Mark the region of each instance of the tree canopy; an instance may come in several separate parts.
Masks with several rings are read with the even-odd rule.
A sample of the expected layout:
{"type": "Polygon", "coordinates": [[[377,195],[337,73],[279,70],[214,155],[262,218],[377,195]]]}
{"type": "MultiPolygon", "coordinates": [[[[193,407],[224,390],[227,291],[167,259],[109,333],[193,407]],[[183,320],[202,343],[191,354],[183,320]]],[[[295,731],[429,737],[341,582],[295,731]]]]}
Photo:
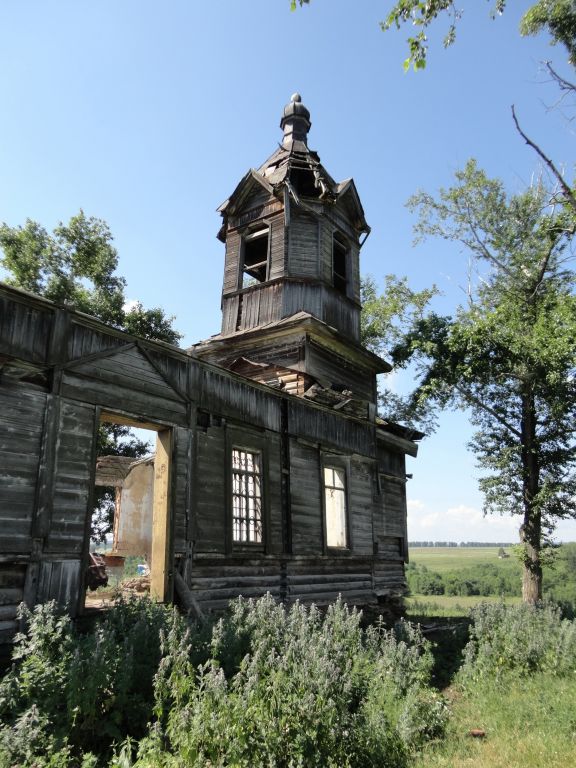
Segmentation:
{"type": "Polygon", "coordinates": [[[138,301],[133,307],[128,307],[125,295],[126,280],[117,274],[118,254],[112,244],[113,238],[107,223],[95,217],[87,217],[81,209],[67,224],[59,223],[50,234],[40,223],[28,219],[24,226],[12,227],[4,223],[0,227],[0,264],[7,272],[6,282],[96,317],[113,326],[144,338],[177,343],[182,335],[172,327],[174,318],[166,316],[163,310],[157,307],[147,310],[138,301]]]}
{"type": "MultiPolygon", "coordinates": [[[[408,24],[418,31],[407,38],[408,48],[408,55],[404,62],[404,67],[407,71],[411,66],[416,70],[425,68],[428,54],[428,34],[432,27],[440,26],[442,22],[446,24],[443,37],[444,47],[448,47],[456,41],[457,28],[465,16],[465,11],[452,0],[397,0],[384,20],[380,22],[381,30],[399,29],[408,24]]],[[[521,20],[520,31],[521,35],[531,35],[546,32],[550,35],[552,44],[560,43],[568,50],[570,64],[576,65],[576,7],[572,0],[539,0],[533,5],[528,7],[521,20]]],[[[506,8],[506,0],[486,0],[489,5],[489,12],[494,19],[503,14],[506,8]]],[[[298,5],[309,4],[310,0],[291,0],[291,9],[295,10],[298,5]]]]}
{"type": "MultiPolygon", "coordinates": [[[[50,233],[38,223],[28,219],[24,226],[12,227],[4,223],[0,227],[0,266],[7,272],[6,283],[43,296],[57,303],[92,315],[117,328],[140,337],[176,344],[182,336],[173,326],[173,317],[168,317],[160,307],[145,309],[139,301],[129,307],[125,295],[126,280],[117,274],[118,254],[112,244],[113,238],[107,223],[99,218],[87,217],[81,209],[67,224],[61,223],[50,233]]],[[[119,455],[137,458],[150,452],[150,445],[136,436],[128,426],[101,423],[98,434],[97,455],[119,455]]],[[[99,488],[96,493],[92,525],[92,539],[102,543],[113,527],[115,492],[113,488],[99,488]]]]}
{"type": "Polygon", "coordinates": [[[535,603],[542,595],[542,562],[558,519],[576,516],[576,345],[576,277],[569,267],[573,223],[565,208],[551,203],[551,192],[540,182],[520,194],[508,195],[501,181],[488,178],[473,160],[456,175],[456,184],[435,196],[419,191],[408,204],[420,216],[415,229],[419,238],[436,237],[461,243],[474,260],[466,306],[460,306],[453,317],[439,315],[429,310],[410,314],[399,341],[392,346],[391,357],[396,366],[414,365],[418,383],[409,400],[413,411],[452,407],[467,409],[477,430],[470,444],[484,475],[480,481],[487,513],[519,515],[524,567],[523,599],[535,603]]]}

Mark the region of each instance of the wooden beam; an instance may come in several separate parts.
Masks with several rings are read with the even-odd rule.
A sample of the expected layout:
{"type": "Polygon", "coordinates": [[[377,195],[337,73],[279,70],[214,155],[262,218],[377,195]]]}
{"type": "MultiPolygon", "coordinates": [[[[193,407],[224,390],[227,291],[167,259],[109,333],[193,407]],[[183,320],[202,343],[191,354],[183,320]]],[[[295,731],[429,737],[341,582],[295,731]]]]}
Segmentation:
{"type": "Polygon", "coordinates": [[[205,618],[204,614],[199,604],[182,576],[177,569],[174,573],[174,580],[176,593],[182,606],[191,617],[197,619],[204,620],[205,618]]]}
{"type": "Polygon", "coordinates": [[[165,602],[167,598],[168,587],[170,540],[169,500],[171,452],[171,430],[161,430],[157,435],[154,469],[154,490],[150,590],[151,596],[160,602],[165,602]]]}

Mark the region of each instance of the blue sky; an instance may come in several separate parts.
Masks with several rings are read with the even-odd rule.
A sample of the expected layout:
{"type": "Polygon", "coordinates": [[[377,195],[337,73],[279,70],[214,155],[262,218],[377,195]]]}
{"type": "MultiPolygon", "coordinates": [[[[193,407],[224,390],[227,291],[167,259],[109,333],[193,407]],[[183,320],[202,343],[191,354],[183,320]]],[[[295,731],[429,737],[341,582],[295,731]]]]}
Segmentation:
{"type": "MultiPolygon", "coordinates": [[[[313,0],[310,6],[291,13],[289,0],[270,0],[193,2],[189,0],[101,0],[93,2],[74,0],[5,0],[0,3],[0,90],[3,108],[0,123],[0,220],[16,226],[30,216],[49,228],[82,209],[106,220],[114,233],[129,297],[175,314],[186,345],[219,331],[223,248],[215,236],[220,224],[215,210],[250,167],[257,167],[278,146],[280,113],[293,91],[299,91],[311,113],[310,146],[318,151],[326,168],[338,180],[354,176],[372,232],[362,252],[362,271],[379,279],[390,272],[408,276],[415,289],[435,283],[444,293],[437,306],[449,312],[462,299],[469,259],[458,247],[435,240],[413,248],[412,217],[403,204],[416,189],[431,191],[451,183],[454,172],[473,156],[488,173],[503,178],[511,191],[519,191],[540,172],[536,157],[515,132],[509,109],[514,102],[524,128],[571,171],[572,128],[561,109],[552,109],[558,98],[540,64],[549,58],[563,69],[563,51],[550,47],[545,37],[522,39],[516,30],[523,3],[513,4],[494,22],[489,17],[490,3],[468,2],[456,45],[444,52],[435,42],[425,73],[403,73],[408,31],[381,33],[378,24],[389,5],[381,0],[313,0]]],[[[518,519],[482,517],[473,457],[465,447],[471,431],[464,414],[443,414],[437,434],[423,442],[418,459],[409,465],[409,534],[411,539],[516,540],[518,519]]],[[[576,541],[576,522],[561,526],[559,538],[576,541]]],[[[403,387],[410,383],[397,376],[393,385],[403,387]]]]}

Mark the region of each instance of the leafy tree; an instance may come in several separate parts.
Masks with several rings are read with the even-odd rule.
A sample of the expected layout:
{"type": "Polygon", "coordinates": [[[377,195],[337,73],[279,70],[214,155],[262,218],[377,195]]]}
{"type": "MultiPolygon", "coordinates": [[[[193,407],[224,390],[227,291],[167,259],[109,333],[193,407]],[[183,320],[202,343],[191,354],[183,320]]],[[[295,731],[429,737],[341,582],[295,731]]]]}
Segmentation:
{"type": "Polygon", "coordinates": [[[408,203],[420,215],[416,230],[420,239],[432,235],[463,244],[474,260],[477,280],[471,279],[467,306],[460,307],[453,318],[430,313],[413,317],[402,340],[392,349],[392,359],[397,366],[415,365],[418,384],[410,400],[416,409],[455,407],[469,410],[477,431],[470,444],[486,474],[480,481],[486,512],[520,515],[523,571],[523,599],[533,603],[542,596],[542,564],[550,546],[550,538],[559,519],[576,516],[575,434],[576,402],[576,318],[575,275],[566,267],[573,224],[565,212],[550,205],[549,191],[540,183],[517,195],[507,195],[500,181],[488,178],[472,160],[456,176],[456,186],[440,190],[437,198],[420,191],[408,203]]]}
{"type": "MultiPolygon", "coordinates": [[[[141,337],[176,344],[182,336],[173,327],[173,317],[166,316],[161,308],[145,309],[139,301],[133,308],[128,308],[125,295],[126,280],[116,273],[118,257],[108,225],[102,220],[87,216],[81,211],[66,224],[60,223],[51,234],[38,223],[28,219],[23,227],[0,226],[0,265],[7,273],[6,283],[43,296],[60,304],[92,315],[115,327],[141,337]]],[[[119,455],[137,458],[149,452],[149,444],[135,437],[129,428],[124,426],[104,424],[99,429],[98,455],[119,455]]],[[[101,543],[112,528],[114,509],[114,488],[97,488],[92,529],[92,538],[101,543]]]]}
{"type": "MultiPolygon", "coordinates": [[[[411,289],[405,277],[399,278],[394,275],[385,275],[384,293],[380,295],[373,276],[366,276],[361,279],[361,344],[373,352],[387,358],[390,350],[402,342],[406,328],[416,324],[423,319],[429,302],[438,292],[436,285],[418,292],[411,289]]],[[[407,426],[414,426],[429,432],[433,432],[437,425],[435,414],[425,405],[421,405],[385,387],[379,389],[378,398],[381,412],[383,416],[400,422],[407,426]]]]}
{"type": "MultiPolygon", "coordinates": [[[[405,71],[412,66],[416,70],[425,68],[427,60],[428,46],[428,30],[441,19],[447,21],[448,25],[443,38],[444,47],[448,47],[455,42],[457,26],[464,16],[464,10],[452,0],[397,0],[384,20],[379,23],[384,32],[392,28],[399,29],[406,24],[410,24],[419,31],[407,39],[409,54],[404,63],[405,71]]],[[[538,0],[534,5],[529,7],[523,17],[520,26],[521,35],[532,35],[544,31],[550,34],[552,44],[560,43],[568,49],[570,64],[576,64],[576,8],[572,0],[538,0]]],[[[486,0],[491,4],[490,13],[493,19],[502,14],[506,7],[506,0],[486,0]]],[[[295,10],[298,5],[308,4],[311,0],[291,0],[291,9],[295,10]]]]}
{"type": "Polygon", "coordinates": [[[9,273],[6,282],[45,297],[56,302],[92,315],[115,327],[149,339],[177,343],[181,336],[172,326],[173,317],[167,317],[161,308],[145,310],[140,303],[129,309],[126,305],[125,289],[126,280],[115,273],[118,263],[118,257],[108,225],[103,220],[87,216],[81,211],[66,225],[60,222],[51,235],[38,223],[28,219],[23,227],[11,227],[4,223],[0,227],[0,244],[3,254],[0,258],[0,265],[9,273]]]}

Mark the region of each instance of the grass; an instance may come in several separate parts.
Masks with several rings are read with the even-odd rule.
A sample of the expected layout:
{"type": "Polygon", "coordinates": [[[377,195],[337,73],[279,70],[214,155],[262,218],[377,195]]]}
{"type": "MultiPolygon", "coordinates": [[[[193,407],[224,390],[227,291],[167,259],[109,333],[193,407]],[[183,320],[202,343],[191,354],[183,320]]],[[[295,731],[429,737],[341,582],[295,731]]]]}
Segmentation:
{"type": "Polygon", "coordinates": [[[468,616],[470,609],[483,602],[504,602],[508,604],[518,604],[522,601],[520,597],[500,597],[494,596],[490,597],[477,595],[469,596],[435,595],[415,595],[405,598],[406,611],[409,618],[430,618],[434,617],[441,618],[468,616]]]}
{"type": "Polygon", "coordinates": [[[485,563],[495,564],[504,568],[509,568],[520,571],[520,565],[509,547],[504,550],[511,556],[507,559],[499,560],[498,553],[500,547],[496,546],[489,547],[410,547],[410,562],[419,565],[424,565],[430,570],[441,574],[450,571],[485,563]]]}
{"type": "Polygon", "coordinates": [[[576,752],[576,678],[561,679],[538,673],[529,679],[518,680],[498,686],[491,684],[477,687],[473,695],[461,695],[454,688],[447,691],[451,704],[452,715],[445,740],[428,746],[416,759],[415,768],[512,768],[565,768],[573,765],[576,752]],[[482,729],[486,734],[485,738],[474,738],[469,735],[472,729],[482,729]]]}

